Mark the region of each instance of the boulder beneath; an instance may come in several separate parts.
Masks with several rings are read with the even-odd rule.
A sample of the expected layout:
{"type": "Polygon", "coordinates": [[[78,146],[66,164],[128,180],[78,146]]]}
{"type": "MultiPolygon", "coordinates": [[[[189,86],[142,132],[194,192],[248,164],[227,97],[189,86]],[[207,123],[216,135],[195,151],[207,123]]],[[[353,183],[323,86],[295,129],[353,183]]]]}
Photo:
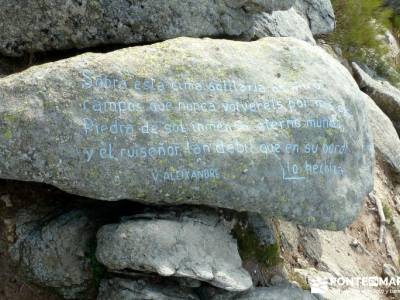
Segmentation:
{"type": "Polygon", "coordinates": [[[122,45],[155,42],[182,36],[201,37],[208,36],[212,37],[227,36],[249,40],[253,38],[253,29],[254,15],[260,12],[289,9],[293,4],[295,0],[223,0],[216,1],[204,0],[194,0],[186,1],[184,5],[179,1],[150,0],[138,1],[78,1],[44,0],[30,2],[1,0],[0,25],[2,29],[0,33],[0,53],[9,56],[20,56],[25,53],[31,53],[42,51],[84,48],[105,45],[122,45]]]}
{"type": "Polygon", "coordinates": [[[319,35],[328,34],[334,31],[335,27],[335,16],[333,8],[330,0],[297,0],[294,6],[299,13],[308,21],[311,31],[315,35],[319,35]]]}
{"type": "Polygon", "coordinates": [[[125,49],[105,54],[89,53],[65,60],[33,67],[23,72],[0,79],[0,178],[44,182],[71,193],[103,200],[127,199],[156,204],[189,204],[215,206],[279,217],[314,227],[342,229],[354,220],[362,206],[364,196],[372,190],[373,147],[362,93],[348,71],[322,49],[294,38],[266,38],[253,42],[184,38],[178,38],[162,43],[125,49]]]}
{"type": "Polygon", "coordinates": [[[231,291],[242,291],[251,288],[252,284],[250,276],[242,267],[236,243],[230,234],[230,229],[221,223],[219,217],[213,214],[185,213],[178,218],[170,214],[154,216],[150,214],[134,216],[132,220],[117,224],[106,225],[100,228],[97,235],[97,247],[96,254],[98,261],[105,265],[110,271],[133,270],[158,273],[163,276],[185,277],[208,282],[213,285],[231,291]]]}
{"type": "Polygon", "coordinates": [[[383,80],[378,80],[374,79],[369,75],[359,66],[353,62],[352,65],[354,73],[354,76],[359,85],[360,89],[370,96],[384,113],[390,118],[394,125],[396,129],[398,134],[400,135],[400,91],[388,82],[383,80]]]}
{"type": "Polygon", "coordinates": [[[315,300],[319,299],[308,291],[303,290],[295,285],[288,284],[272,287],[256,288],[246,292],[237,294],[221,294],[216,296],[211,299],[213,300],[267,300],[294,300],[292,299],[301,300],[315,300]]]}
{"type": "Polygon", "coordinates": [[[297,12],[293,7],[291,9],[283,11],[275,11],[271,13],[264,13],[258,14],[255,18],[255,37],[260,38],[268,36],[283,37],[294,37],[308,42],[312,44],[316,43],[313,37],[313,35],[306,20],[301,16],[297,12]]]}
{"type": "Polygon", "coordinates": [[[160,300],[176,300],[180,299],[185,300],[199,300],[198,296],[188,289],[170,284],[151,282],[147,280],[139,279],[135,280],[119,278],[110,278],[112,279],[103,280],[100,285],[99,292],[97,300],[151,300],[155,299],[160,300]]]}
{"type": "Polygon", "coordinates": [[[65,299],[76,299],[82,297],[92,286],[92,274],[89,257],[90,243],[94,241],[95,233],[95,227],[83,211],[77,210],[58,216],[49,218],[53,213],[50,212],[46,215],[32,215],[32,211],[28,210],[22,210],[18,216],[16,225],[17,241],[11,249],[10,253],[12,257],[26,273],[29,278],[39,284],[56,289],[65,299]]]}

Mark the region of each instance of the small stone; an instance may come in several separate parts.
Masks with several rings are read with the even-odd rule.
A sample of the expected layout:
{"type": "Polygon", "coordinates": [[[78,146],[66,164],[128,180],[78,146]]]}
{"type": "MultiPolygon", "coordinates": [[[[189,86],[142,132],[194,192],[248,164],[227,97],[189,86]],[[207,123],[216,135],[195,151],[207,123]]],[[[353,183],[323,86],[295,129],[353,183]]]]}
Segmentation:
{"type": "Polygon", "coordinates": [[[354,239],[353,240],[350,245],[353,249],[354,250],[358,253],[361,254],[363,254],[363,248],[361,244],[360,244],[358,240],[354,239]]]}
{"type": "Polygon", "coordinates": [[[384,263],[386,264],[383,264],[382,273],[383,271],[383,277],[395,278],[398,273],[393,265],[388,264],[384,263]]]}
{"type": "Polygon", "coordinates": [[[9,194],[4,195],[0,196],[0,200],[4,202],[7,208],[12,207],[13,205],[11,201],[11,198],[9,194]]]}
{"type": "Polygon", "coordinates": [[[300,266],[302,268],[307,268],[309,265],[308,261],[305,259],[301,257],[298,257],[296,260],[296,261],[300,266]]]}
{"type": "Polygon", "coordinates": [[[270,283],[273,285],[278,285],[283,283],[284,282],[285,282],[284,278],[280,277],[282,276],[277,275],[273,275],[270,280],[270,283]]]}

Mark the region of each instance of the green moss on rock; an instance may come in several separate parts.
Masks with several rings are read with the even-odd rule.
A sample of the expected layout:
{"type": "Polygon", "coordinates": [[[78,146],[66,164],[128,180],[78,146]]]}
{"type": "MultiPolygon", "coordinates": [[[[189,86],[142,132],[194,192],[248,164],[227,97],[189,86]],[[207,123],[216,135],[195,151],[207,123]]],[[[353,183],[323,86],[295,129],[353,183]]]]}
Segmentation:
{"type": "Polygon", "coordinates": [[[390,206],[386,204],[383,204],[383,210],[386,220],[387,223],[390,224],[393,222],[393,214],[392,210],[390,206]]]}
{"type": "Polygon", "coordinates": [[[254,260],[261,264],[265,267],[271,267],[276,265],[282,262],[282,259],[280,257],[280,249],[279,242],[269,245],[263,245],[253,230],[247,226],[242,226],[240,221],[235,226],[232,232],[233,236],[237,239],[239,251],[242,260],[254,260]]]}
{"type": "Polygon", "coordinates": [[[311,288],[309,284],[304,277],[303,277],[299,274],[295,272],[293,272],[289,274],[289,279],[298,283],[303,290],[311,290],[311,288]]]}

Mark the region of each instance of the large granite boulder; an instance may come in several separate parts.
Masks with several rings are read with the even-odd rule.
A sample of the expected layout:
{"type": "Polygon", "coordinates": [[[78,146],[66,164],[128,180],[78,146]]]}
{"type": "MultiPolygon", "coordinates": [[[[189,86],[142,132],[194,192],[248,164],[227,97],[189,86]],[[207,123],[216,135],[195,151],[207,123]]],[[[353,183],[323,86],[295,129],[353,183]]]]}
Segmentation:
{"type": "Polygon", "coordinates": [[[95,233],[95,228],[94,224],[83,211],[75,210],[58,216],[53,212],[49,211],[35,214],[32,209],[23,209],[18,214],[16,224],[16,230],[17,240],[10,250],[11,258],[19,263],[20,267],[24,270],[28,278],[41,285],[55,289],[60,294],[66,299],[75,299],[80,298],[87,293],[93,284],[93,279],[89,255],[90,247],[90,243],[94,241],[95,233]]]}
{"type": "Polygon", "coordinates": [[[390,118],[394,125],[396,129],[398,134],[400,135],[400,91],[388,82],[383,80],[377,80],[373,78],[369,75],[359,66],[353,62],[352,65],[354,73],[354,76],[359,85],[360,89],[370,96],[384,113],[390,118]]]}
{"type": "Polygon", "coordinates": [[[311,31],[315,35],[319,35],[328,34],[334,31],[335,27],[335,16],[333,7],[330,0],[297,0],[294,6],[299,13],[308,21],[311,31]]]}
{"type": "Polygon", "coordinates": [[[111,1],[99,0],[70,1],[54,0],[24,1],[20,0],[14,1],[0,0],[0,53],[11,56],[19,56],[23,54],[41,51],[91,47],[100,45],[144,43],[160,41],[180,36],[202,37],[207,36],[229,36],[248,40],[253,37],[253,17],[260,12],[287,9],[293,5],[296,0],[220,0],[216,1],[204,0],[191,0],[184,3],[176,0],[157,0],[133,1],[115,0],[111,1]]]}
{"type": "Polygon", "coordinates": [[[131,199],[145,203],[164,204],[197,204],[222,207],[280,217],[311,226],[334,229],[342,229],[354,220],[362,206],[364,196],[372,189],[373,146],[362,93],[348,71],[322,49],[292,38],[266,38],[251,43],[223,40],[180,38],[157,44],[125,49],[105,54],[89,53],[65,60],[33,67],[23,72],[0,79],[0,178],[43,182],[54,185],[68,192],[104,200],[131,199]]]}
{"type": "Polygon", "coordinates": [[[101,282],[98,295],[97,300],[167,300],[199,300],[198,296],[188,289],[187,289],[171,284],[153,282],[142,279],[137,280],[120,278],[115,277],[110,279],[105,279],[101,282]]]}
{"type": "Polygon", "coordinates": [[[269,13],[264,13],[258,14],[255,18],[255,24],[254,28],[255,32],[255,37],[260,38],[268,36],[283,37],[294,37],[311,43],[312,44],[316,43],[314,39],[308,23],[302,16],[298,14],[294,8],[290,8],[292,9],[281,11],[276,11],[269,13]]]}
{"type": "Polygon", "coordinates": [[[137,215],[132,220],[117,224],[105,225],[98,231],[96,256],[99,261],[112,271],[134,270],[157,273],[164,276],[184,277],[207,282],[215,286],[231,291],[241,291],[249,289],[252,285],[251,277],[242,267],[236,243],[230,234],[230,228],[224,225],[215,214],[198,214],[186,213],[177,218],[172,215],[157,216],[151,215],[137,215]]]}

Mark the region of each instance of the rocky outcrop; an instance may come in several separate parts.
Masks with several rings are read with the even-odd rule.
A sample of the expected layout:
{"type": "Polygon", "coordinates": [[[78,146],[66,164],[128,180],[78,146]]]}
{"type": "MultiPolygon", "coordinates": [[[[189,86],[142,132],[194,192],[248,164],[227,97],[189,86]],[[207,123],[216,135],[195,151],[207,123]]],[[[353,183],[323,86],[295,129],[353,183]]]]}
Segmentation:
{"type": "Polygon", "coordinates": [[[147,280],[134,280],[119,278],[113,278],[111,279],[103,280],[101,283],[97,300],[151,300],[155,299],[160,300],[176,300],[180,299],[185,300],[197,300],[199,299],[196,294],[187,289],[171,284],[153,282],[153,283],[147,280]]]}
{"type": "Polygon", "coordinates": [[[69,192],[102,200],[130,199],[153,204],[190,204],[214,206],[251,211],[271,216],[278,216],[311,226],[335,229],[343,228],[353,221],[361,207],[364,196],[371,190],[373,149],[361,92],[347,70],[320,48],[292,38],[267,38],[249,43],[220,40],[180,38],[158,44],[131,48],[104,54],[85,54],[73,58],[31,68],[23,72],[0,79],[0,178],[45,182],[69,192]]]}
{"type": "Polygon", "coordinates": [[[392,169],[396,173],[400,173],[400,152],[397,150],[400,149],[400,140],[398,135],[391,121],[382,111],[370,97],[365,94],[363,98],[366,107],[368,111],[368,120],[370,128],[372,129],[374,141],[374,146],[377,153],[392,169]]]}
{"type": "Polygon", "coordinates": [[[266,36],[285,37],[293,37],[315,44],[315,41],[313,35],[318,36],[331,33],[335,30],[335,16],[330,0],[324,0],[313,1],[303,0],[297,0],[292,8],[282,11],[263,12],[255,15],[254,30],[254,37],[261,38],[266,36]]]}
{"type": "Polygon", "coordinates": [[[284,37],[293,37],[315,44],[312,32],[311,32],[307,21],[303,17],[298,14],[294,8],[283,11],[275,11],[271,13],[266,13],[258,14],[255,18],[255,37],[260,38],[267,36],[284,37]]]}
{"type": "Polygon", "coordinates": [[[297,0],[294,6],[299,13],[308,21],[311,31],[315,35],[319,35],[328,34],[333,32],[335,28],[335,16],[333,8],[330,0],[297,0]]]}
{"type": "Polygon", "coordinates": [[[92,280],[92,273],[88,256],[90,249],[90,244],[95,234],[95,230],[93,222],[82,211],[76,210],[57,217],[50,217],[53,213],[45,214],[34,214],[28,210],[22,210],[18,216],[16,226],[17,240],[11,249],[12,258],[19,263],[30,279],[44,286],[54,288],[66,299],[75,299],[80,297],[90,288],[92,280]]]}
{"type": "Polygon", "coordinates": [[[342,299],[373,300],[377,299],[384,300],[388,299],[386,295],[382,295],[383,286],[365,288],[365,285],[349,284],[344,286],[334,282],[339,278],[376,277],[383,278],[392,276],[398,270],[399,262],[399,253],[396,247],[400,236],[396,226],[392,221],[399,218],[399,203],[396,199],[398,184],[380,155],[377,155],[374,176],[374,194],[376,198],[381,200],[387,219],[386,231],[381,233],[379,217],[374,201],[368,196],[363,209],[356,221],[343,231],[334,232],[330,231],[306,228],[289,222],[280,221],[278,226],[280,230],[282,253],[292,278],[298,282],[303,288],[309,287],[314,294],[319,290],[320,296],[328,300],[342,299]],[[378,242],[382,233],[383,243],[378,242]],[[326,284],[327,280],[332,284],[326,284]]]}
{"type": "Polygon", "coordinates": [[[380,80],[375,80],[364,71],[363,72],[362,68],[353,62],[352,66],[354,71],[355,78],[359,85],[361,90],[362,90],[371,97],[383,112],[390,118],[394,125],[396,129],[398,134],[400,134],[400,90],[399,90],[386,81],[380,80]]]}
{"type": "Polygon", "coordinates": [[[97,235],[97,248],[96,255],[99,261],[110,270],[118,271],[127,270],[134,270],[157,273],[163,276],[185,277],[210,283],[215,286],[231,291],[241,291],[249,289],[252,285],[250,276],[241,266],[241,261],[236,244],[230,234],[230,229],[219,222],[219,218],[212,214],[199,214],[187,213],[177,218],[171,215],[160,216],[148,215],[138,215],[132,220],[118,224],[106,225],[101,228],[97,235]]]}
{"type": "Polygon", "coordinates": [[[253,37],[253,16],[260,12],[287,9],[293,5],[294,0],[279,1],[275,0],[262,1],[258,0],[221,0],[217,1],[201,0],[192,0],[183,4],[178,1],[149,0],[143,1],[63,1],[43,0],[31,2],[0,0],[1,11],[0,24],[1,29],[0,38],[0,53],[11,56],[19,56],[24,53],[75,48],[84,48],[102,45],[121,44],[134,44],[161,41],[181,36],[201,37],[208,36],[216,37],[221,36],[241,37],[248,40],[253,37]]]}

